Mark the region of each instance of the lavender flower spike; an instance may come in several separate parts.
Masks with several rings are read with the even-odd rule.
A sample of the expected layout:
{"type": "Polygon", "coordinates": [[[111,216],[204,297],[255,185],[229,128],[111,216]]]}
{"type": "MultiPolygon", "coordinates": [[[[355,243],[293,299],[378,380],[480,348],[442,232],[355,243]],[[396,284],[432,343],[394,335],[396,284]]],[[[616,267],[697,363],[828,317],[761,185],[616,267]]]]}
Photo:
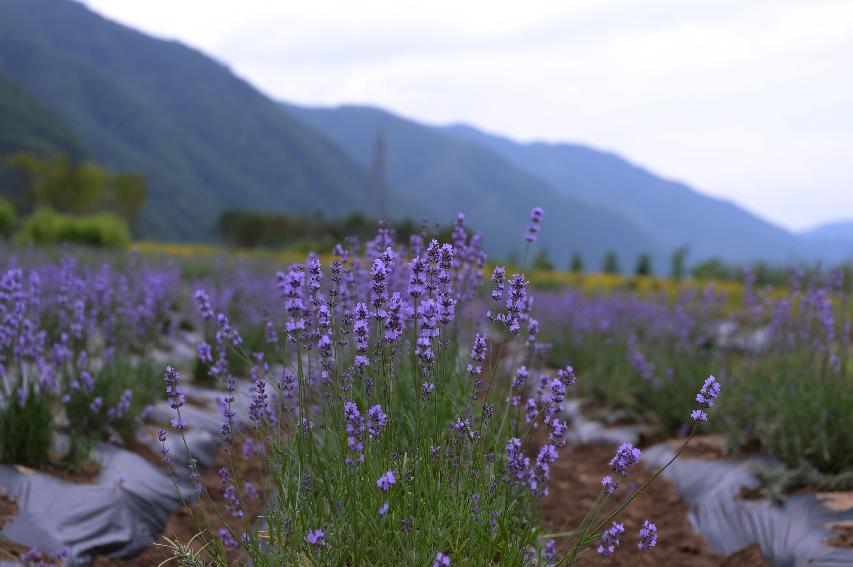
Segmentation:
{"type": "MultiPolygon", "coordinates": [[[[721,389],[721,385],[712,374],[705,382],[695,398],[701,407],[707,409],[713,407],[721,389]]],[[[699,423],[703,423],[707,421],[708,417],[706,412],[702,409],[696,409],[691,412],[691,417],[694,422],[699,423]]]]}
{"type": "Polygon", "coordinates": [[[320,528],[315,530],[310,530],[307,535],[305,539],[306,542],[318,548],[326,545],[325,536],[324,532],[320,528]]]}
{"type": "Polygon", "coordinates": [[[624,533],[625,529],[622,523],[613,522],[612,526],[604,532],[597,551],[602,556],[607,557],[613,554],[620,543],[620,536],[624,533]]]}
{"type": "Polygon", "coordinates": [[[657,543],[657,530],[656,525],[647,520],[643,522],[640,532],[640,541],[638,544],[638,550],[645,551],[655,547],[657,543]]]}
{"type": "Polygon", "coordinates": [[[433,567],[450,567],[451,565],[450,556],[438,551],[436,555],[433,563],[433,567]]]}
{"type": "Polygon", "coordinates": [[[384,474],[377,480],[377,486],[384,492],[388,492],[392,486],[396,483],[396,479],[392,471],[389,470],[384,474]]]}
{"type": "Polygon", "coordinates": [[[627,476],[631,467],[639,462],[641,451],[629,443],[623,443],[618,449],[615,455],[611,460],[609,464],[612,471],[621,476],[627,476]]]}
{"type": "Polygon", "coordinates": [[[530,222],[528,225],[525,237],[526,241],[532,243],[537,239],[536,235],[539,231],[541,222],[544,212],[540,207],[534,207],[531,212],[530,222]]]}

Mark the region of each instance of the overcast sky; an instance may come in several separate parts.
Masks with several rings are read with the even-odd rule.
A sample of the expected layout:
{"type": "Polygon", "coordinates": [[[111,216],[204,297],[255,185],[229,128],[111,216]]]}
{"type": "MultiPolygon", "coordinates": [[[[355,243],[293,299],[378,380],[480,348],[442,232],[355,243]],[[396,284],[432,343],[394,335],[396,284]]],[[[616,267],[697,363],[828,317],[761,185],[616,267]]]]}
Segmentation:
{"type": "Polygon", "coordinates": [[[371,103],[428,123],[465,122],[521,140],[573,141],[616,152],[664,176],[682,180],[707,193],[729,198],[788,228],[798,229],[834,219],[853,219],[853,1],[644,0],[477,1],[325,0],[242,0],[238,3],[207,0],[84,0],[95,11],[159,37],[177,39],[217,58],[270,96],[292,102],[319,105],[371,103]]]}

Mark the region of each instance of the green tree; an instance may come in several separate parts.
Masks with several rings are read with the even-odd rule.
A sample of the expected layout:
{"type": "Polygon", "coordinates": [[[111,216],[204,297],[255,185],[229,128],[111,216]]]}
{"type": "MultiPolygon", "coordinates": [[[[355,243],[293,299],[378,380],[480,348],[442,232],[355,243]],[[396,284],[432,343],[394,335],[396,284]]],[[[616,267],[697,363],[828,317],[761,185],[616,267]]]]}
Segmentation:
{"type": "Polygon", "coordinates": [[[674,251],[671,258],[671,276],[675,281],[679,281],[684,278],[686,259],[688,252],[688,248],[685,246],[681,246],[674,251]]]}
{"type": "Polygon", "coordinates": [[[602,269],[604,273],[612,274],[616,274],[620,273],[619,261],[616,252],[612,251],[608,251],[605,255],[602,269]]]}
{"type": "Polygon", "coordinates": [[[532,266],[534,270],[553,271],[555,267],[546,248],[540,248],[533,259],[532,266]]]}
{"type": "Polygon", "coordinates": [[[653,271],[652,266],[652,260],[650,254],[646,253],[643,253],[639,255],[635,269],[635,275],[640,276],[648,276],[652,275],[653,271]]]}
{"type": "Polygon", "coordinates": [[[0,198],[0,237],[7,238],[12,235],[16,222],[16,214],[13,206],[6,199],[0,198]]]}
{"type": "Polygon", "coordinates": [[[579,253],[574,253],[571,258],[569,267],[571,272],[576,273],[582,273],[584,269],[583,256],[579,253]]]}
{"type": "Polygon", "coordinates": [[[126,221],[131,228],[135,227],[138,222],[141,211],[145,204],[148,193],[148,185],[146,179],[140,175],[132,173],[119,173],[114,176],[112,182],[112,187],[114,207],[118,215],[126,221]]]}

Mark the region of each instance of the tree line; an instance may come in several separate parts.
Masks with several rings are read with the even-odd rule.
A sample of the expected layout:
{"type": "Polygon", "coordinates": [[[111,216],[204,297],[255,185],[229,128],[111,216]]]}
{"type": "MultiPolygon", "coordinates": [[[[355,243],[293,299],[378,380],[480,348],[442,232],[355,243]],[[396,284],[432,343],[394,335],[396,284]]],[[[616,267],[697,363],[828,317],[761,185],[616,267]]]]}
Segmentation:
{"type": "Polygon", "coordinates": [[[94,162],[87,160],[75,160],[62,152],[45,158],[28,152],[15,152],[0,160],[0,233],[7,237],[17,230],[20,239],[43,243],[61,240],[67,240],[99,245],[124,244],[130,239],[130,233],[138,231],[139,218],[148,196],[148,183],[142,175],[128,172],[112,172],[94,162]]]}

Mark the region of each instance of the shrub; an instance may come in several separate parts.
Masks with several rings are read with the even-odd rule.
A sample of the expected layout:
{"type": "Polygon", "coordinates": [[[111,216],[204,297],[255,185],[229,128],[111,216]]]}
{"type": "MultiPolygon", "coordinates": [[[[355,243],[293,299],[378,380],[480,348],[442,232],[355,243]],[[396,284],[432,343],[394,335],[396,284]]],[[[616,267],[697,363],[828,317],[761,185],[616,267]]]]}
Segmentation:
{"type": "Polygon", "coordinates": [[[67,370],[63,386],[63,406],[68,420],[71,443],[66,457],[69,462],[76,464],[87,455],[92,442],[111,438],[132,439],[146,409],[162,395],[159,371],[150,361],[144,359],[135,363],[125,356],[108,361],[102,368],[90,374],[86,368],[79,369],[71,367],[67,370]]]}
{"type": "Polygon", "coordinates": [[[126,223],[112,214],[104,213],[82,216],[73,216],[55,212],[49,209],[38,209],[27,219],[16,237],[19,242],[33,242],[37,244],[49,244],[63,242],[71,242],[93,246],[105,247],[110,246],[127,246],[130,242],[130,233],[126,223]]]}
{"type": "Polygon", "coordinates": [[[0,398],[0,463],[20,464],[32,467],[40,467],[48,463],[52,446],[53,424],[52,402],[44,390],[34,382],[19,380],[11,387],[3,388],[0,398]]]}
{"type": "Polygon", "coordinates": [[[0,198],[0,237],[5,238],[9,238],[14,230],[17,220],[14,208],[6,199],[0,198]]]}

